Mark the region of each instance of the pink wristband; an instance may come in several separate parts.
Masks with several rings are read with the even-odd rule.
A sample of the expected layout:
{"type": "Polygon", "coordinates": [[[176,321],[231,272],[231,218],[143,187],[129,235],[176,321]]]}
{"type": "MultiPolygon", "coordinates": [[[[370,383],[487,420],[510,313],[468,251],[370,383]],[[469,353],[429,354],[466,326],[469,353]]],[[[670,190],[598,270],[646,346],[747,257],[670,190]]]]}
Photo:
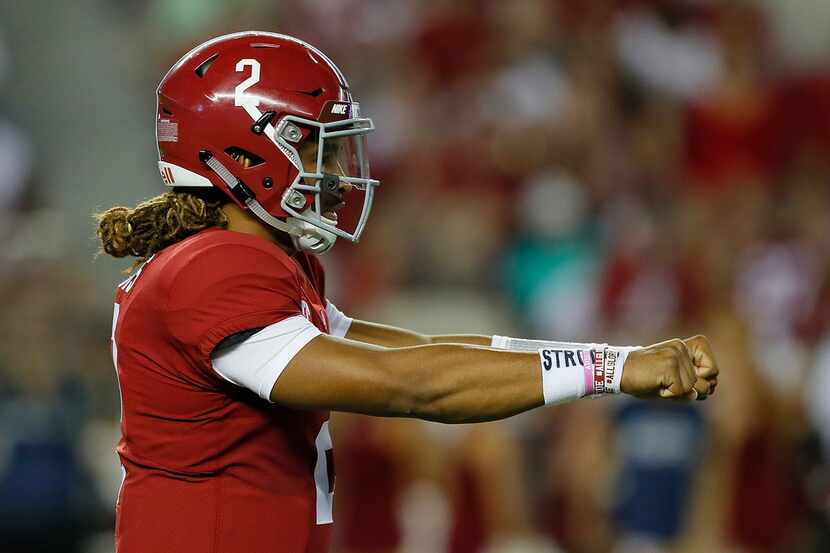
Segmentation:
{"type": "Polygon", "coordinates": [[[590,396],[594,394],[594,361],[596,354],[596,350],[591,349],[589,350],[584,350],[579,357],[582,362],[584,375],[584,396],[590,396]]]}

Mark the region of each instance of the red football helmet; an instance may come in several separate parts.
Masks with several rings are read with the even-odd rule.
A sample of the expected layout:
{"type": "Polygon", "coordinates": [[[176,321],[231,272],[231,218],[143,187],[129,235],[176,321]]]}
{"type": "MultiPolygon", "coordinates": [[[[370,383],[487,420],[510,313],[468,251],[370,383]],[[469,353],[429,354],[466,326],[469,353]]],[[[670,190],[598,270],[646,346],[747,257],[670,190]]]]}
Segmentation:
{"type": "Polygon", "coordinates": [[[156,132],[161,176],[166,185],[177,187],[217,187],[239,206],[248,209],[268,225],[291,234],[296,248],[316,254],[329,250],[338,235],[356,242],[365,227],[378,181],[370,178],[365,136],[374,129],[371,119],[361,117],[344,75],[327,56],[309,44],[289,36],[263,32],[243,32],[217,37],[191,50],[174,65],[159,83],[156,132]],[[351,230],[338,225],[336,214],[322,212],[321,196],[325,191],[338,192],[345,184],[364,194],[362,212],[351,230]],[[316,167],[303,166],[300,147],[311,141],[317,142],[316,167]],[[235,161],[242,156],[251,162],[246,166],[235,161]]]}

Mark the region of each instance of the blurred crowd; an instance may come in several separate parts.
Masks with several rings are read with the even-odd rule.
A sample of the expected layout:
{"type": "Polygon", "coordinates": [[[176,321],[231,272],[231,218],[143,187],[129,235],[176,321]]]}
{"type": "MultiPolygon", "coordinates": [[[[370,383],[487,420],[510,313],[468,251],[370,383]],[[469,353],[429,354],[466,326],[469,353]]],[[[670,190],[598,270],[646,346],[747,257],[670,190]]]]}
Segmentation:
{"type": "MultiPolygon", "coordinates": [[[[133,172],[99,158],[95,170],[54,175],[42,159],[72,168],[54,134],[71,128],[42,128],[34,115],[22,115],[28,70],[21,31],[0,26],[0,331],[0,552],[61,549],[94,553],[111,551],[112,506],[120,478],[114,448],[118,435],[119,400],[108,348],[113,260],[93,260],[90,212],[120,202],[131,204],[162,189],[153,168],[153,89],[164,72],[182,53],[210,36],[249,28],[288,33],[318,45],[340,65],[377,130],[370,139],[372,171],[382,182],[365,237],[358,246],[341,243],[323,259],[331,279],[329,297],[348,315],[437,333],[463,331],[638,345],[702,332],[710,337],[723,373],[717,394],[706,403],[661,404],[616,398],[538,410],[505,422],[457,427],[340,415],[333,418],[337,466],[337,552],[342,553],[667,552],[810,553],[830,550],[830,360],[830,7],[825,0],[505,0],[99,1],[85,0],[77,5],[105,29],[93,39],[125,57],[103,76],[139,111],[114,117],[132,130],[77,119],[92,141],[125,140],[148,169],[133,172]],[[83,220],[74,243],[62,235],[64,219],[83,220]]],[[[67,56],[80,66],[91,58],[67,56]]],[[[24,26],[28,17],[6,18],[24,26]]]]}

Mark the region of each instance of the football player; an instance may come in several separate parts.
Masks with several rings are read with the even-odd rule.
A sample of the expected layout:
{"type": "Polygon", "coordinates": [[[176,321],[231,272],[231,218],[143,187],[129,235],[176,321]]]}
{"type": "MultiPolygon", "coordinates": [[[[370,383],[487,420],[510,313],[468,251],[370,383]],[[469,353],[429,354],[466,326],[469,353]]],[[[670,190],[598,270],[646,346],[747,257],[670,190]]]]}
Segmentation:
{"type": "Polygon", "coordinates": [[[334,472],[328,421],[330,410],[454,423],[496,420],[536,407],[584,397],[623,392],[643,397],[703,399],[714,391],[719,373],[706,338],[672,340],[644,348],[619,348],[606,345],[536,341],[481,335],[430,336],[346,317],[326,296],[324,272],[317,256],[329,250],[338,238],[357,241],[364,229],[379,182],[370,176],[366,140],[374,124],[361,114],[344,75],[326,55],[304,41],[273,33],[247,32],[218,37],[193,49],[174,65],[159,84],[156,128],[161,178],[172,190],[129,209],[118,206],[98,215],[98,234],[106,254],[137,257],[134,272],[117,289],[111,345],[122,398],[120,457],[124,475],[117,502],[116,542],[119,553],[159,551],[320,553],[329,550],[334,472]],[[362,209],[352,226],[337,214],[348,200],[362,209]]]}

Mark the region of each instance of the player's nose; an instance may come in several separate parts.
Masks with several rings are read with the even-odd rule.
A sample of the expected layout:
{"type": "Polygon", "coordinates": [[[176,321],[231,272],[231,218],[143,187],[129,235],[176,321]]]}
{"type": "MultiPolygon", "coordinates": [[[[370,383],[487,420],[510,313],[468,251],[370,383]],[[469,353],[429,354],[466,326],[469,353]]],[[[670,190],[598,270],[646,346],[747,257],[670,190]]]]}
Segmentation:
{"type": "Polygon", "coordinates": [[[323,179],[322,192],[322,202],[325,207],[336,209],[344,205],[344,196],[351,191],[353,187],[351,183],[343,181],[339,176],[329,174],[323,179]]]}

